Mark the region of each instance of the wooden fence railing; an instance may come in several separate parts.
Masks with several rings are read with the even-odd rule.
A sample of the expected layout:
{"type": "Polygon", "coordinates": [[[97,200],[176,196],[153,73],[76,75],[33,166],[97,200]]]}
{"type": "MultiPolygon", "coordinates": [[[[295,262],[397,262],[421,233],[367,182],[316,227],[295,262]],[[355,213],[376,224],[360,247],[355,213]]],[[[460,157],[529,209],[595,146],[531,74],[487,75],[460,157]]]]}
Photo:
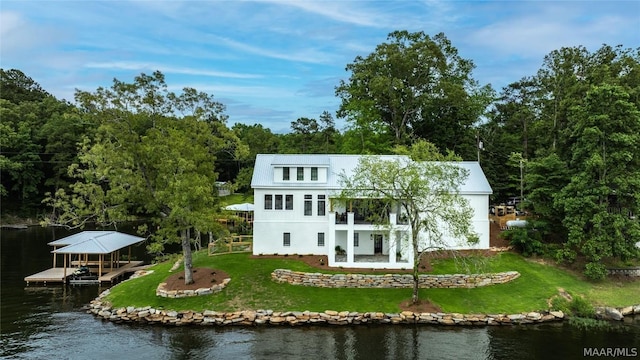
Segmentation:
{"type": "Polygon", "coordinates": [[[213,242],[210,242],[208,246],[208,253],[210,256],[214,254],[224,253],[241,252],[252,252],[253,239],[253,235],[234,235],[227,238],[219,239],[213,242]]]}

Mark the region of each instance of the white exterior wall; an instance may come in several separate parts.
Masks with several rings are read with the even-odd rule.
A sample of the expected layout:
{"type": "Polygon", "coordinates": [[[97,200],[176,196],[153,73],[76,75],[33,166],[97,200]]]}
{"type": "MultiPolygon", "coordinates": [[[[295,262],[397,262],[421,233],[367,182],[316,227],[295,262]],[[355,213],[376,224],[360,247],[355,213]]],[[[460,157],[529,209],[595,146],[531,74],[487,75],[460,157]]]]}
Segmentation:
{"type": "Polygon", "coordinates": [[[324,167],[313,166],[289,166],[289,180],[283,180],[283,170],[284,166],[278,166],[273,168],[273,183],[281,183],[284,185],[291,183],[308,183],[312,184],[321,183],[326,183],[328,175],[328,168],[324,167]],[[304,171],[304,180],[297,180],[297,167],[303,167],[304,171]],[[318,170],[318,180],[311,180],[311,167],[316,167],[318,170]]]}
{"type": "MultiPolygon", "coordinates": [[[[329,219],[328,202],[325,191],[319,190],[287,189],[255,189],[254,194],[254,241],[253,250],[254,254],[309,254],[324,255],[328,254],[329,230],[328,223],[329,219]],[[293,210],[264,210],[265,194],[274,195],[283,195],[283,207],[286,207],[286,195],[293,195],[293,210]],[[312,216],[304,216],[304,195],[312,195],[312,216]],[[318,216],[317,212],[318,195],[325,195],[325,216],[318,216]],[[319,232],[325,233],[325,247],[317,246],[319,232]],[[286,232],[290,233],[290,246],[283,246],[283,235],[286,232]]],[[[275,199],[272,204],[275,205],[275,199]]]]}
{"type": "MultiPolygon", "coordinates": [[[[459,250],[480,249],[488,249],[490,241],[489,226],[489,203],[488,195],[480,194],[474,195],[464,194],[463,197],[469,201],[470,208],[473,209],[474,213],[472,219],[472,229],[479,237],[479,242],[474,245],[467,244],[464,239],[458,239],[448,238],[437,244],[437,246],[445,246],[446,248],[459,250]]],[[[421,244],[423,248],[430,245],[426,237],[421,237],[422,242],[421,244]]],[[[446,224],[440,225],[444,228],[446,224]]]]}
{"type": "MultiPolygon", "coordinates": [[[[395,224],[395,216],[391,220],[391,234],[388,228],[367,224],[353,224],[353,214],[348,214],[349,224],[335,224],[335,212],[342,213],[348,210],[344,204],[333,204],[333,210],[329,195],[340,191],[336,188],[335,173],[340,172],[343,159],[350,159],[341,155],[331,155],[331,166],[338,164],[334,170],[326,165],[311,165],[305,155],[292,155],[292,159],[298,156],[304,165],[298,166],[294,164],[284,165],[280,161],[276,164],[261,161],[261,166],[254,169],[254,178],[257,182],[254,187],[254,254],[301,254],[328,255],[330,266],[339,266],[383,268],[402,268],[407,266],[406,260],[412,257],[409,231],[407,225],[395,224]],[[353,255],[374,255],[374,234],[383,234],[382,255],[393,253],[388,262],[372,263],[356,263],[353,255]],[[336,244],[348,252],[346,262],[335,263],[335,248],[336,244]],[[312,216],[304,215],[304,195],[312,195],[312,216]],[[325,195],[325,215],[317,216],[318,195],[325,195]],[[283,210],[275,210],[275,195],[282,195],[283,210]],[[264,210],[266,194],[272,195],[272,209],[264,210]],[[286,195],[293,195],[293,210],[286,210],[286,195]],[[282,179],[282,167],[289,167],[290,174],[288,182],[282,179]],[[314,166],[318,168],[318,180],[311,181],[311,170],[314,166]],[[304,180],[297,181],[297,167],[304,168],[304,180]],[[290,233],[290,246],[283,246],[283,233],[290,233]],[[324,246],[318,246],[318,233],[324,233],[324,246]],[[359,233],[359,246],[355,247],[353,241],[353,233],[359,233]],[[401,252],[404,260],[396,263],[395,252],[401,252]],[[403,243],[396,247],[396,241],[403,243]]],[[[483,193],[472,195],[467,194],[463,195],[469,202],[470,207],[474,210],[472,228],[479,236],[480,242],[472,247],[452,239],[444,243],[450,249],[489,249],[489,220],[488,216],[490,188],[487,183],[483,193]]],[[[269,155],[258,155],[270,160],[269,155]]],[[[486,181],[480,169],[479,175],[486,181]]]]}

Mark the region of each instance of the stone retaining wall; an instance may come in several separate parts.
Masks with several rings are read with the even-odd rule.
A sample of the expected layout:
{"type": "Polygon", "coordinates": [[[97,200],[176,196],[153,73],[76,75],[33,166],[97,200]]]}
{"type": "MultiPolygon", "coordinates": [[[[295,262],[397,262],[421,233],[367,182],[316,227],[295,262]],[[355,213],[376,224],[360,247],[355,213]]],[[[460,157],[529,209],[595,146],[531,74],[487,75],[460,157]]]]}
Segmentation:
{"type": "Polygon", "coordinates": [[[198,296],[216,293],[222,291],[230,281],[232,279],[227,278],[220,284],[213,285],[211,288],[201,288],[194,290],[166,290],[165,288],[167,284],[165,283],[160,283],[155,291],[157,296],[172,298],[178,298],[198,296]]]}
{"type": "Polygon", "coordinates": [[[621,276],[640,277],[640,267],[636,267],[638,268],[615,268],[607,269],[609,275],[614,275],[621,276]]]}
{"type": "MultiPolygon", "coordinates": [[[[277,269],[272,272],[272,279],[278,282],[296,285],[331,288],[413,288],[413,277],[409,274],[389,274],[381,275],[359,274],[330,274],[298,272],[285,269],[277,269]]],[[[490,285],[506,283],[519,277],[519,273],[515,271],[508,272],[480,274],[419,275],[419,287],[424,288],[472,288],[490,285]]]]}

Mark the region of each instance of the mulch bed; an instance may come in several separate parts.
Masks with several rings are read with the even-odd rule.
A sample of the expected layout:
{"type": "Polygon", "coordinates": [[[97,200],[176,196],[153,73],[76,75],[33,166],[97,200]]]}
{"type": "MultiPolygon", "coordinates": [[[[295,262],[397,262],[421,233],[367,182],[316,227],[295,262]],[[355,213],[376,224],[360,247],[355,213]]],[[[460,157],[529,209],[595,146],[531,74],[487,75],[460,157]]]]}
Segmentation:
{"type": "Polygon", "coordinates": [[[196,290],[200,288],[210,288],[216,284],[221,284],[223,280],[231,277],[223,271],[218,269],[202,268],[193,268],[193,277],[194,283],[186,285],[184,279],[184,271],[179,272],[172,275],[166,280],[167,286],[164,288],[169,291],[172,290],[196,290]]]}

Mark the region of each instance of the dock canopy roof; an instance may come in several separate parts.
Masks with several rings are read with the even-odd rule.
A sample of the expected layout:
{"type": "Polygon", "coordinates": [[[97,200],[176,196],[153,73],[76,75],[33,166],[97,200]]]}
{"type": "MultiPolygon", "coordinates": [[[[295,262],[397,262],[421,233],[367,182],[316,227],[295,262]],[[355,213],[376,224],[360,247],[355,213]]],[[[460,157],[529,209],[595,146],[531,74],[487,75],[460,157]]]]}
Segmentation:
{"type": "Polygon", "coordinates": [[[137,243],[144,241],[144,238],[114,231],[86,231],[48,243],[53,246],[62,245],[67,245],[59,249],[52,251],[53,253],[70,254],[108,254],[137,243]]]}
{"type": "Polygon", "coordinates": [[[242,203],[240,204],[235,204],[229,205],[225,207],[225,210],[238,211],[243,211],[245,212],[254,211],[254,204],[248,203],[242,203]]]}

